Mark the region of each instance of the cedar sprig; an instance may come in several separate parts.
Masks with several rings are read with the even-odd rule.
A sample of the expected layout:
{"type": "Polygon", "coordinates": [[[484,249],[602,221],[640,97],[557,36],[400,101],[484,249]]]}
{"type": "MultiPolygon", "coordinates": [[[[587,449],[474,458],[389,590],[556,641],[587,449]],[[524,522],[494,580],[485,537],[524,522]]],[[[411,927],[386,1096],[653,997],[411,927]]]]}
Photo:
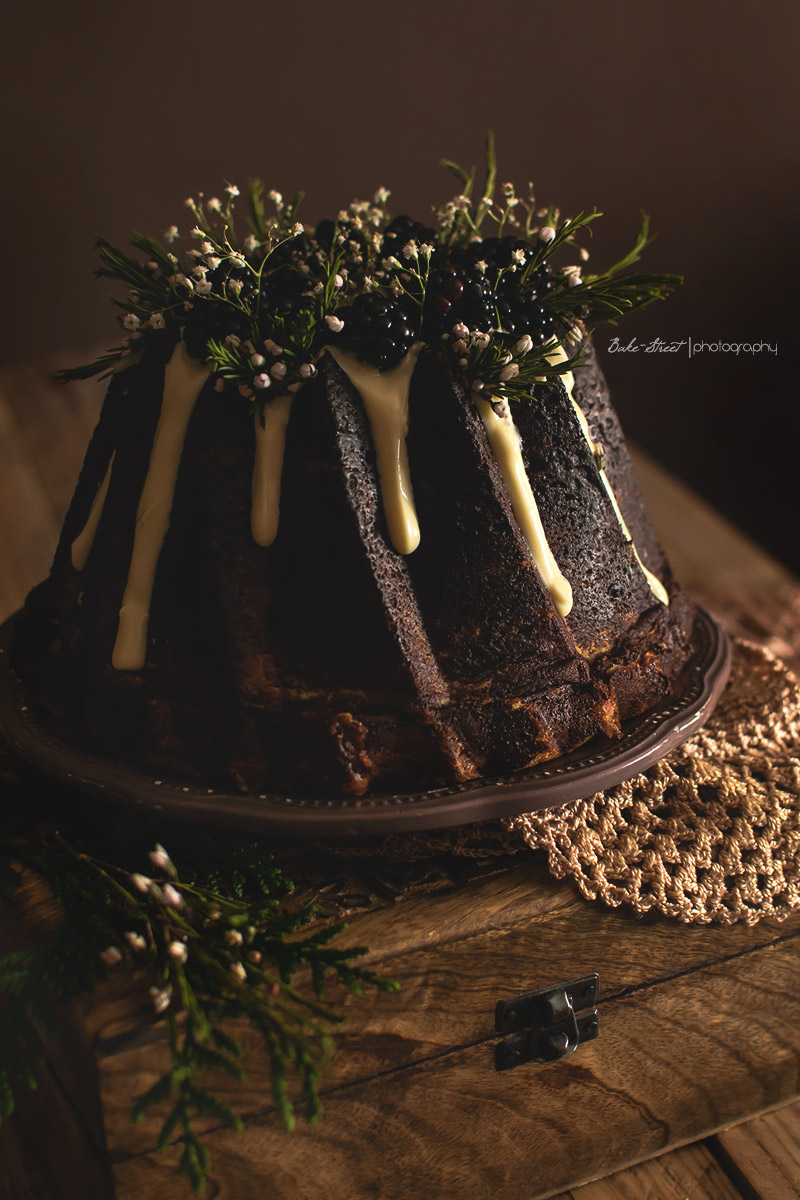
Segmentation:
{"type": "Polygon", "coordinates": [[[138,1121],[153,1108],[164,1114],[157,1144],[164,1149],[178,1138],[181,1148],[178,1167],[199,1194],[204,1188],[210,1161],[198,1123],[208,1118],[238,1130],[242,1119],[214,1091],[207,1072],[224,1072],[238,1080],[244,1079],[241,1047],[224,1026],[233,1019],[246,1019],[261,1035],[269,1060],[274,1104],[286,1128],[294,1126],[295,1110],[290,1084],[296,1079],[304,1118],[312,1124],[320,1116],[319,1079],[334,1046],[331,1033],[341,1014],[324,1002],[324,991],[331,976],[357,994],[364,983],[389,992],[398,985],[356,964],[364,949],[331,944],[346,926],[313,928],[305,938],[297,933],[319,913],[313,902],[286,907],[292,885],[256,846],[241,846],[220,865],[219,845],[213,862],[198,837],[197,854],[181,872],[160,844],[150,851],[149,875],[131,870],[128,861],[112,861],[48,828],[20,835],[19,829],[6,838],[6,859],[18,864],[12,876],[18,887],[32,873],[48,885],[63,914],[57,928],[34,946],[0,958],[0,995],[4,1018],[0,1032],[0,1119],[13,1113],[15,1091],[21,1086],[36,1086],[31,1064],[45,1056],[44,1031],[58,1028],[56,1005],[89,991],[112,971],[129,970],[147,979],[155,1017],[164,1018],[169,1058],[162,1076],[135,1102],[133,1116],[138,1121]],[[309,971],[315,996],[297,990],[293,980],[299,971],[309,971]]]}

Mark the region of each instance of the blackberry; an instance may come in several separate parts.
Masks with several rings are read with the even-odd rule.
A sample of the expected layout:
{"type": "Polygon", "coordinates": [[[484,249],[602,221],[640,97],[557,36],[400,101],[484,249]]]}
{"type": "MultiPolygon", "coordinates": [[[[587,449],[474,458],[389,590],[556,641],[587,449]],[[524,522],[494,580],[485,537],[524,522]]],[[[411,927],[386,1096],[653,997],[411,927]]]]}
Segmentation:
{"type": "Polygon", "coordinates": [[[397,365],[407,354],[415,339],[414,324],[400,303],[379,293],[368,293],[356,297],[352,305],[338,310],[337,315],[344,323],[344,327],[339,334],[332,336],[332,340],[380,370],[386,370],[397,365]]]}
{"type": "Polygon", "coordinates": [[[475,267],[456,260],[436,267],[431,273],[427,289],[423,327],[423,335],[434,344],[457,323],[462,322],[474,330],[489,331],[497,325],[497,297],[487,277],[475,267]]]}
{"type": "Polygon", "coordinates": [[[384,259],[394,255],[401,263],[403,262],[402,249],[411,240],[415,241],[418,246],[424,243],[437,247],[437,234],[435,230],[405,215],[399,215],[392,220],[386,229],[379,254],[379,259],[384,259]]]}
{"type": "Polygon", "coordinates": [[[234,334],[244,341],[250,336],[248,323],[244,315],[240,315],[225,301],[212,297],[196,301],[188,315],[183,334],[183,338],[188,354],[201,360],[205,359],[209,340],[223,341],[228,334],[234,334]]]}

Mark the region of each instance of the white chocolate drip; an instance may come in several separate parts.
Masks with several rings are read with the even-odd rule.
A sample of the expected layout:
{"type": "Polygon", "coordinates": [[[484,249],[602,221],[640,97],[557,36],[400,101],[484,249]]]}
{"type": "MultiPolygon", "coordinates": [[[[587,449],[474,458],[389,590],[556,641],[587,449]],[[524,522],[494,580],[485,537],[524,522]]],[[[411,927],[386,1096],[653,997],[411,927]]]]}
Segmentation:
{"type": "Polygon", "coordinates": [[[115,454],[115,450],[111,456],[105,475],[93,500],[86,523],[71,545],[71,559],[73,567],[80,572],[84,569],[90,553],[99,524],[110,482],[115,454]]]}
{"type": "MultiPolygon", "coordinates": [[[[669,605],[668,593],[662,583],[643,563],[620,509],[609,479],[602,465],[603,457],[603,448],[601,444],[593,442],[586,417],[573,395],[574,377],[572,372],[565,372],[561,377],[572,402],[584,436],[589,445],[598,467],[601,479],[625,538],[628,542],[653,594],[665,605],[669,605]]],[[[546,357],[554,365],[567,360],[567,355],[562,345],[546,357]]]]}
{"type": "Polygon", "coordinates": [[[261,411],[255,412],[255,452],[252,482],[251,528],[253,538],[258,545],[271,546],[278,532],[282,469],[286,434],[293,398],[292,394],[284,393],[271,400],[263,409],[263,424],[261,411]]]}
{"type": "Polygon", "coordinates": [[[169,525],[176,481],[188,424],[198,397],[211,369],[188,357],[183,345],[179,343],[166,367],[161,412],[155,435],[147,473],[137,511],[135,535],[127,583],[120,612],[117,636],[112,656],[112,665],[118,670],[140,670],[145,664],[151,595],[159,556],[169,525]]]}
{"type": "Polygon", "coordinates": [[[329,347],[329,351],[360,394],[371,428],[376,454],[384,511],[392,544],[400,554],[411,554],[419,545],[420,533],[411,484],[406,443],[408,428],[408,403],[411,377],[422,345],[417,343],[396,367],[382,373],[372,366],[337,348],[329,347]]]}
{"type": "Polygon", "coordinates": [[[509,496],[514,514],[536,564],[539,573],[552,598],[558,612],[563,617],[568,615],[574,605],[571,585],[561,572],[548,543],[524,464],[520,436],[506,402],[494,400],[501,412],[497,412],[490,401],[478,398],[477,405],[509,496]]]}

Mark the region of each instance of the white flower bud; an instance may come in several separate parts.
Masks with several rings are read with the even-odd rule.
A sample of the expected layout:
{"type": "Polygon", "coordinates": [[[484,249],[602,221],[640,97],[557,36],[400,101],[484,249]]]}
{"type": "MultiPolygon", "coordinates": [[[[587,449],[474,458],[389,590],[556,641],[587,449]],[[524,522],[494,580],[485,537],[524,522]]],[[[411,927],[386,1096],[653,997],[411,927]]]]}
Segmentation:
{"type": "Polygon", "coordinates": [[[108,948],[101,952],[100,957],[107,965],[111,966],[115,965],[121,961],[123,956],[118,947],[114,946],[109,946],[108,948]]]}
{"type": "Polygon", "coordinates": [[[256,375],[253,380],[254,387],[261,390],[265,389],[271,386],[271,382],[269,376],[263,372],[256,375]]]}
{"type": "Polygon", "coordinates": [[[161,1013],[169,1006],[171,997],[171,988],[162,989],[156,986],[151,986],[149,990],[151,995],[156,1013],[161,1013]]]}
{"type": "Polygon", "coordinates": [[[306,379],[314,377],[317,373],[316,367],[313,364],[305,363],[300,366],[299,371],[301,378],[306,379]]]}
{"type": "Polygon", "coordinates": [[[241,962],[235,962],[230,965],[230,971],[243,983],[246,979],[246,969],[241,962]]]}
{"type": "Polygon", "coordinates": [[[150,889],[152,882],[150,878],[138,873],[135,873],[130,877],[135,887],[141,892],[146,893],[150,889]]]}
{"type": "Polygon", "coordinates": [[[136,932],[130,931],[124,934],[125,939],[134,951],[143,951],[146,947],[147,944],[145,938],[136,932]]]}
{"type": "Polygon", "coordinates": [[[250,361],[254,367],[258,367],[264,364],[265,360],[264,356],[258,353],[251,354],[250,361]]]}
{"type": "Polygon", "coordinates": [[[241,932],[235,929],[230,929],[225,931],[224,939],[227,945],[232,946],[240,946],[243,942],[243,938],[241,932]]]}
{"type": "Polygon", "coordinates": [[[325,315],[325,321],[331,331],[338,334],[344,327],[344,322],[332,314],[325,315]]]}
{"type": "Polygon", "coordinates": [[[168,947],[168,954],[178,962],[185,963],[188,957],[188,951],[187,946],[183,942],[175,940],[170,943],[168,947]]]}
{"type": "Polygon", "coordinates": [[[167,870],[171,869],[172,865],[171,859],[163,846],[159,842],[153,850],[149,852],[149,858],[153,865],[159,869],[163,870],[167,870]]]}
{"type": "Polygon", "coordinates": [[[161,890],[161,898],[163,903],[169,907],[180,908],[183,904],[183,899],[179,892],[170,883],[166,883],[161,890]]]}
{"type": "Polygon", "coordinates": [[[514,352],[517,354],[525,354],[529,353],[533,346],[532,338],[527,333],[519,339],[514,348],[514,352]]]}
{"type": "Polygon", "coordinates": [[[277,362],[272,367],[270,372],[273,378],[278,379],[284,378],[287,373],[287,365],[283,362],[277,362]]]}
{"type": "Polygon", "coordinates": [[[540,229],[538,236],[539,241],[547,244],[553,241],[556,235],[556,230],[551,226],[545,226],[540,229]]]}
{"type": "Polygon", "coordinates": [[[500,374],[500,380],[503,382],[508,382],[519,375],[519,367],[516,363],[512,363],[503,368],[500,374]]]}

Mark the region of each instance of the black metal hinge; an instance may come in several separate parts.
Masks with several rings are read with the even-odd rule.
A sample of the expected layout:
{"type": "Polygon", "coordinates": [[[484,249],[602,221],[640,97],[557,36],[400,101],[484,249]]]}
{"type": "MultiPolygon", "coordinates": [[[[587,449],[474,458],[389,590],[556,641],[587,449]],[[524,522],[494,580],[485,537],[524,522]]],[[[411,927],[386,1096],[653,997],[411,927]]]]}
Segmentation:
{"type": "Polygon", "coordinates": [[[525,993],[515,998],[501,1001],[496,1005],[495,1026],[499,1033],[519,1033],[496,1046],[495,1066],[498,1071],[510,1069],[527,1062],[552,1062],[572,1054],[579,1044],[596,1038],[600,1029],[596,1004],[600,977],[595,973],[576,980],[525,993]]]}

